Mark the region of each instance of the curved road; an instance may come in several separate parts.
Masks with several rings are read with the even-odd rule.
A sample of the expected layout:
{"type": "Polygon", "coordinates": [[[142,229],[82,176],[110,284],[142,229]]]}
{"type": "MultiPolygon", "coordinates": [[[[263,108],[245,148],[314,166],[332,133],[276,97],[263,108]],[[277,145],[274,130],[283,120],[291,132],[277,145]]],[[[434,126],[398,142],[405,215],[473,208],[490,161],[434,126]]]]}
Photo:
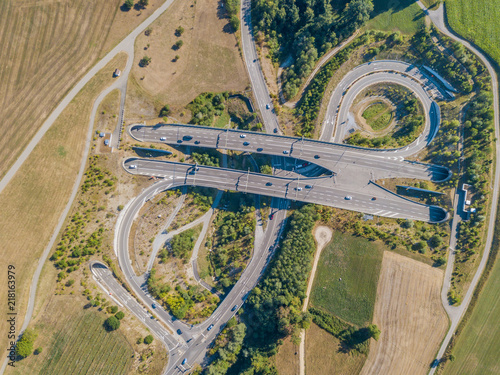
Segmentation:
{"type": "MultiPolygon", "coordinates": [[[[418,0],[418,4],[430,18],[433,23],[441,32],[454,40],[459,42],[465,46],[481,60],[487,68],[492,79],[491,83],[494,100],[494,120],[496,144],[496,158],[494,178],[492,182],[492,201],[488,226],[484,253],[482,257],[476,273],[473,278],[460,306],[456,307],[450,306],[446,296],[448,290],[443,290],[442,296],[443,304],[451,320],[450,328],[437,354],[437,360],[442,359],[447,346],[455,332],[459,323],[470,303],[476,287],[485,268],[489,255],[491,249],[495,225],[497,205],[499,194],[499,188],[498,179],[500,175],[500,108],[498,78],[495,70],[487,57],[480,50],[470,43],[447,29],[445,20],[444,5],[442,5],[436,10],[429,10],[418,0]]],[[[446,277],[451,279],[451,264],[449,264],[447,270],[446,277]]],[[[432,368],[429,374],[433,374],[436,368],[432,368]]],[[[445,282],[444,288],[450,284],[445,282]]]]}

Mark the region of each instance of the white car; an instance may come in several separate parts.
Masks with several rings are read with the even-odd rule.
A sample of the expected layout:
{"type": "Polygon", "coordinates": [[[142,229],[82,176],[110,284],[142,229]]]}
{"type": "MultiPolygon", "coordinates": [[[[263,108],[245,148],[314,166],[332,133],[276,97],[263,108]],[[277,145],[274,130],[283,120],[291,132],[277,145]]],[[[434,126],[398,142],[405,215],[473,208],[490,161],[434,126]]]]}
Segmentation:
{"type": "Polygon", "coordinates": [[[136,169],[137,167],[137,165],[131,165],[130,164],[129,169],[136,169]]]}
{"type": "Polygon", "coordinates": [[[241,133],[240,138],[246,138],[246,134],[242,134],[241,133]]]}
{"type": "Polygon", "coordinates": [[[286,149],[285,151],[284,149],[283,154],[285,154],[285,155],[289,153],[286,149]]]}
{"type": "Polygon", "coordinates": [[[347,196],[346,195],[345,200],[352,200],[352,196],[347,196]]]}
{"type": "Polygon", "coordinates": [[[166,137],[162,137],[161,136],[160,141],[166,141],[166,137]]]}

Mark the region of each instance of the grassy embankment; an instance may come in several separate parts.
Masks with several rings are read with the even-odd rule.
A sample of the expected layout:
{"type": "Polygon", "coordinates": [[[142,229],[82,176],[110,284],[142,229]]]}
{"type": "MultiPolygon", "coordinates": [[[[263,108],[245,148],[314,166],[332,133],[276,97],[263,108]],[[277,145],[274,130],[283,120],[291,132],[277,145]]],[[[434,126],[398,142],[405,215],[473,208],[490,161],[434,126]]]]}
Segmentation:
{"type": "MultiPolygon", "coordinates": [[[[70,104],[43,138],[0,196],[0,224],[2,228],[0,235],[1,250],[0,254],[5,263],[15,265],[17,284],[17,308],[18,316],[24,316],[31,279],[37,264],[36,260],[40,255],[49,240],[50,236],[69,197],[83,153],[84,140],[88,127],[88,120],[93,101],[103,89],[111,83],[113,69],[125,66],[126,56],[121,53],[90,81],[70,104]]],[[[6,299],[6,288],[0,291],[0,296],[6,299]]],[[[5,343],[6,333],[1,338],[0,344],[5,343]]],[[[3,322],[0,326],[2,332],[7,327],[3,322]]]]}
{"type": "Polygon", "coordinates": [[[374,0],[374,17],[365,24],[364,29],[366,30],[399,31],[405,34],[414,34],[418,29],[424,25],[424,20],[423,13],[419,6],[412,0],[403,0],[392,2],[385,0],[374,0]],[[395,7],[390,6],[391,3],[396,3],[395,7]]]}

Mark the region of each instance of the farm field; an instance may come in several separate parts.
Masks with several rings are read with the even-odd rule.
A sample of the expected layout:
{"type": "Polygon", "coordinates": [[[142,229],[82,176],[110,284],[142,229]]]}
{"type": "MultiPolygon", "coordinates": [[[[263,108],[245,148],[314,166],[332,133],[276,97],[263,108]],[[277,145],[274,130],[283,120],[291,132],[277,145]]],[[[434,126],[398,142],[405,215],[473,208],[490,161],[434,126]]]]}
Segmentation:
{"type": "Polygon", "coordinates": [[[474,42],[495,60],[500,65],[500,25],[497,20],[500,18],[500,8],[497,0],[477,0],[473,2],[466,0],[447,0],[445,4],[448,21],[453,30],[461,36],[474,42]]]}
{"type": "Polygon", "coordinates": [[[375,17],[368,21],[364,27],[365,31],[366,30],[399,31],[405,34],[414,34],[420,27],[424,25],[424,14],[418,5],[412,0],[401,0],[392,2],[385,0],[373,0],[375,17]],[[389,4],[397,4],[393,7],[389,4]]]}
{"type": "Polygon", "coordinates": [[[460,334],[451,353],[456,358],[454,362],[449,361],[446,363],[443,374],[449,375],[468,374],[494,374],[499,372],[500,366],[500,360],[498,354],[498,349],[500,346],[500,336],[498,324],[500,317],[500,295],[498,292],[500,288],[500,264],[497,260],[475,306],[473,311],[465,327],[460,334]]]}
{"type": "Polygon", "coordinates": [[[373,321],[382,330],[378,341],[372,340],[369,355],[361,374],[426,374],[440,344],[448,328],[448,319],[442,306],[440,296],[443,274],[441,270],[397,254],[388,251],[384,252],[373,321]]]}
{"type": "Polygon", "coordinates": [[[61,374],[114,374],[119,375],[128,373],[132,366],[134,350],[120,331],[108,333],[102,326],[105,316],[91,309],[85,310],[79,305],[79,311],[68,306],[74,302],[74,297],[61,297],[62,301],[54,298],[47,307],[47,314],[44,314],[46,320],[35,325],[38,336],[35,342],[36,347],[40,346],[44,349],[40,355],[32,355],[16,364],[13,369],[9,368],[8,374],[49,374],[54,375],[61,374]],[[72,311],[70,315],[64,312],[72,311]]]}
{"type": "Polygon", "coordinates": [[[0,178],[3,176],[51,112],[69,90],[91,66],[159,6],[163,1],[159,0],[155,6],[151,5],[139,15],[137,11],[123,12],[118,9],[123,2],[119,0],[99,1],[68,0],[58,1],[47,0],[31,1],[6,0],[0,2],[0,59],[3,63],[0,67],[0,129],[2,133],[0,140],[0,178]]]}
{"type": "Polygon", "coordinates": [[[358,354],[354,355],[343,352],[340,341],[331,334],[312,323],[310,328],[306,330],[305,349],[305,360],[306,374],[352,375],[359,374],[366,360],[366,355],[358,354]]]}
{"type": "MultiPolygon", "coordinates": [[[[37,146],[0,196],[0,224],[2,228],[0,232],[0,242],[2,246],[0,254],[5,264],[13,264],[16,268],[16,304],[20,327],[24,316],[31,279],[39,257],[47,244],[71,192],[82,157],[88,125],[92,103],[101,91],[110,84],[112,71],[116,68],[125,66],[126,58],[125,54],[119,54],[85,86],[56,121],[37,146]]],[[[0,345],[6,347],[6,319],[0,323],[0,345]]],[[[7,298],[7,288],[0,290],[0,298],[7,298]]],[[[7,306],[3,305],[0,311],[5,315],[7,306]]],[[[43,288],[42,292],[49,293],[49,289],[43,288]]]]}
{"type": "Polygon", "coordinates": [[[321,308],[351,323],[362,326],[371,321],[376,297],[376,293],[384,247],[380,244],[336,231],[333,235],[332,240],[322,252],[316,273],[310,300],[312,306],[321,308]]]}
{"type": "Polygon", "coordinates": [[[136,45],[135,62],[131,74],[126,111],[133,117],[139,119],[157,118],[161,107],[168,103],[174,117],[181,122],[189,122],[190,116],[183,117],[184,107],[202,92],[240,91],[245,89],[249,83],[244,65],[238,49],[235,34],[228,31],[228,19],[221,17],[222,8],[217,0],[175,1],[169,9],[151,25],[151,32],[149,36],[142,34],[137,38],[136,45]],[[139,61],[145,56],[151,57],[151,63],[145,67],[139,67],[139,61]],[[179,40],[184,44],[178,49],[173,45],[179,40]],[[178,27],[184,28],[182,33],[175,33],[178,27]]]}

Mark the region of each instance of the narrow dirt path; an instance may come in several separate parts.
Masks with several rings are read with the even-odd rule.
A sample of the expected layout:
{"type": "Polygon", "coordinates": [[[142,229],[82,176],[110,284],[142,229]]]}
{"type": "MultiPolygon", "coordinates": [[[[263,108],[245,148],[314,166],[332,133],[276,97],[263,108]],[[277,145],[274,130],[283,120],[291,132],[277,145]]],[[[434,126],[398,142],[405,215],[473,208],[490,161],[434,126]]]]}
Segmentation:
{"type": "MultiPolygon", "coordinates": [[[[302,310],[302,311],[306,312],[307,308],[311,291],[313,284],[316,271],[319,261],[321,253],[325,246],[331,241],[333,233],[332,229],[326,226],[317,226],[314,232],[314,236],[317,243],[317,248],[312,268],[307,287],[306,296],[302,310]]],[[[305,332],[304,328],[301,332],[301,340],[299,348],[299,357],[300,375],[305,375],[305,332]]]]}

